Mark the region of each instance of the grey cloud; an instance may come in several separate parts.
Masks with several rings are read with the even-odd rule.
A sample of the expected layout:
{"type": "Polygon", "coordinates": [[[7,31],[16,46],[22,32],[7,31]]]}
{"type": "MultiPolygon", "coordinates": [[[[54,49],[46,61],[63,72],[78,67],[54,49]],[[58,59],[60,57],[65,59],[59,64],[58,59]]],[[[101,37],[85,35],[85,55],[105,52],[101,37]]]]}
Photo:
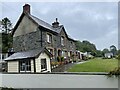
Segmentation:
{"type": "MultiPolygon", "coordinates": [[[[47,22],[51,24],[55,19],[57,17],[60,22],[61,25],[62,23],[65,27],[68,34],[72,37],[76,39],[82,40],[86,39],[92,41],[96,44],[96,46],[100,49],[107,47],[110,43],[108,43],[103,46],[101,45],[100,47],[100,43],[111,42],[112,44],[111,40],[114,40],[112,39],[113,37],[116,41],[116,36],[107,37],[105,36],[109,34],[114,30],[118,30],[115,28],[119,27],[117,25],[118,20],[117,3],[110,2],[112,3],[106,2],[101,3],[97,2],[93,3],[94,2],[87,2],[67,3],[58,3],[60,2],[52,3],[36,3],[30,2],[32,9],[32,14],[47,22]],[[103,38],[104,37],[107,39],[103,40],[103,38]],[[98,41],[99,39],[100,41],[100,42],[98,41]]],[[[6,11],[4,15],[6,15],[10,16],[13,20],[14,21],[16,21],[18,17],[21,14],[16,12],[16,14],[15,16],[11,14],[7,13],[7,9],[4,10],[6,11]]],[[[24,5],[24,3],[17,3],[18,8],[19,6],[19,11],[23,12],[22,11],[21,5],[24,5]]],[[[13,8],[17,6],[16,5],[14,2],[14,4],[7,4],[13,8]]],[[[115,44],[117,43],[115,42],[113,43],[115,44]]]]}

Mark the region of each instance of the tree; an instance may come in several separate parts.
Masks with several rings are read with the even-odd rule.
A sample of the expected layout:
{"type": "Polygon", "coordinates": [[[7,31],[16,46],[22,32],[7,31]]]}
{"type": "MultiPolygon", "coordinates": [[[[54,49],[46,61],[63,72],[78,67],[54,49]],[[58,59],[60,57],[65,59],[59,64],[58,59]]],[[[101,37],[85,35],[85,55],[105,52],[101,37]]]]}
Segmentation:
{"type": "Polygon", "coordinates": [[[77,41],[76,43],[75,41],[76,49],[78,50],[82,52],[83,52],[83,46],[81,41],[77,41]]]}
{"type": "Polygon", "coordinates": [[[0,42],[2,42],[0,46],[2,45],[2,52],[8,52],[9,48],[12,48],[12,36],[10,32],[12,27],[12,24],[10,20],[6,17],[7,18],[3,18],[1,23],[2,27],[2,30],[5,32],[1,33],[1,35],[2,41],[0,42]]]}
{"type": "Polygon", "coordinates": [[[78,41],[74,44],[76,44],[77,51],[78,50],[82,52],[92,52],[90,53],[94,56],[96,56],[96,50],[97,50],[95,45],[91,43],[90,42],[85,40],[85,41],[80,42],[82,41],[78,41]]]}
{"type": "Polygon", "coordinates": [[[103,49],[104,54],[105,53],[109,53],[110,52],[109,49],[105,48],[106,49],[103,49]]]}
{"type": "Polygon", "coordinates": [[[102,57],[103,55],[101,50],[96,50],[96,54],[97,52],[96,57],[102,57]]]}
{"type": "Polygon", "coordinates": [[[118,55],[120,55],[120,48],[117,52],[118,55]]]}
{"type": "Polygon", "coordinates": [[[3,18],[1,23],[2,27],[4,33],[7,34],[11,31],[12,25],[11,21],[6,17],[4,18],[3,18]]]}
{"type": "Polygon", "coordinates": [[[8,52],[9,49],[12,48],[12,43],[13,39],[11,34],[8,34],[2,33],[2,52],[8,52]]]}
{"type": "Polygon", "coordinates": [[[109,49],[105,48],[104,50],[103,48],[102,54],[104,57],[105,53],[109,53],[110,52],[109,49]]]}
{"type": "Polygon", "coordinates": [[[114,53],[113,54],[114,57],[117,53],[117,48],[113,45],[111,45],[110,48],[110,52],[114,53]]]}

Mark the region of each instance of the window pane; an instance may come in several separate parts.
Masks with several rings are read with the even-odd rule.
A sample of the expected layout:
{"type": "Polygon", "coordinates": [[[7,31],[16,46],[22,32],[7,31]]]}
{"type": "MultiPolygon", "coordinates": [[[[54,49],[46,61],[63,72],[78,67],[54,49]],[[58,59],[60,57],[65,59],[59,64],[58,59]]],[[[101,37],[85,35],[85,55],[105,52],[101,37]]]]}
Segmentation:
{"type": "Polygon", "coordinates": [[[30,60],[25,60],[27,61],[22,61],[18,62],[20,63],[20,71],[31,71],[31,65],[30,60]]]}
{"type": "Polygon", "coordinates": [[[50,39],[51,40],[49,40],[51,44],[52,40],[52,35],[49,35],[50,39]]]}
{"type": "Polygon", "coordinates": [[[41,69],[47,69],[46,59],[41,59],[41,69]]]}
{"type": "Polygon", "coordinates": [[[61,45],[64,45],[64,37],[61,37],[61,45]]]}
{"type": "Polygon", "coordinates": [[[20,61],[20,71],[25,71],[25,62],[24,61],[20,61]]]}
{"type": "Polygon", "coordinates": [[[49,42],[49,35],[47,33],[47,42],[49,42]]]}
{"type": "Polygon", "coordinates": [[[52,41],[52,35],[48,34],[47,35],[47,42],[51,43],[52,41]]]}
{"type": "Polygon", "coordinates": [[[29,64],[31,64],[29,59],[27,62],[26,60],[26,71],[31,71],[31,65],[29,64]]]}
{"type": "Polygon", "coordinates": [[[25,71],[25,66],[21,66],[21,71],[25,71]]]}

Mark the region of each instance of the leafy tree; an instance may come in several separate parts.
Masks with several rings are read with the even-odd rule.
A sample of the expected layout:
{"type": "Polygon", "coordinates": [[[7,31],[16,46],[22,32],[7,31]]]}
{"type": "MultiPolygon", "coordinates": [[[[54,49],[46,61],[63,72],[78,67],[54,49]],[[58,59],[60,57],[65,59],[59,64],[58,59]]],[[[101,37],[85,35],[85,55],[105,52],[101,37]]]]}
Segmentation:
{"type": "Polygon", "coordinates": [[[83,51],[83,45],[81,41],[79,41],[75,42],[75,43],[77,50],[81,51],[82,53],[83,51]]]}
{"type": "Polygon", "coordinates": [[[117,48],[113,45],[111,45],[110,48],[110,52],[112,52],[114,56],[117,54],[117,48]]]}
{"type": "Polygon", "coordinates": [[[3,17],[1,24],[2,24],[3,32],[7,34],[11,31],[12,24],[10,20],[6,17],[4,19],[3,17]]]}
{"type": "Polygon", "coordinates": [[[77,51],[78,50],[82,52],[91,52],[92,55],[96,56],[97,53],[96,52],[97,48],[96,50],[96,46],[88,41],[84,41],[80,42],[82,41],[78,41],[74,44],[76,44],[77,51]]]}
{"type": "Polygon", "coordinates": [[[103,52],[108,53],[110,52],[109,49],[105,48],[104,50],[103,48],[103,52]]]}
{"type": "Polygon", "coordinates": [[[117,52],[118,55],[120,55],[120,48],[117,52]]]}
{"type": "Polygon", "coordinates": [[[102,57],[103,55],[102,51],[100,50],[96,50],[96,54],[97,52],[96,57],[102,57]]]}
{"type": "Polygon", "coordinates": [[[6,17],[7,18],[2,19],[1,26],[2,24],[2,30],[5,32],[1,33],[0,34],[1,42],[3,43],[0,43],[1,48],[0,46],[1,49],[2,47],[2,52],[7,52],[9,49],[10,48],[12,47],[12,36],[10,32],[12,27],[12,24],[10,20],[6,17]]]}
{"type": "Polygon", "coordinates": [[[109,49],[105,48],[105,50],[104,48],[102,52],[104,56],[105,53],[109,53],[110,52],[109,49]]]}
{"type": "Polygon", "coordinates": [[[0,33],[0,52],[2,52],[2,35],[0,33]]]}
{"type": "Polygon", "coordinates": [[[13,35],[9,34],[2,33],[2,52],[6,52],[10,49],[8,48],[12,48],[12,36],[13,35]]]}

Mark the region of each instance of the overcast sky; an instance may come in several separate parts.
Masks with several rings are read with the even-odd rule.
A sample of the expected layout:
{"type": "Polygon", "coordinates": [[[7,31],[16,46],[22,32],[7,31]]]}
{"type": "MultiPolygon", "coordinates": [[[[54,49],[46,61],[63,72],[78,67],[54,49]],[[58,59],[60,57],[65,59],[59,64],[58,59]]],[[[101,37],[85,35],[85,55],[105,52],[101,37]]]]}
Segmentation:
{"type": "MultiPolygon", "coordinates": [[[[67,2],[54,2],[56,3],[50,2],[52,3],[44,2],[29,2],[29,3],[31,6],[31,14],[38,17],[43,20],[49,23],[50,24],[55,21],[56,16],[57,17],[61,25],[64,25],[65,28],[67,33],[73,38],[81,41],[86,40],[90,41],[90,42],[95,44],[97,48],[101,50],[105,48],[109,48],[112,45],[116,45],[114,46],[118,47],[118,9],[118,3],[116,2],[71,2],[73,3],[67,2]]],[[[6,2],[1,4],[2,8],[2,17],[0,17],[0,19],[7,17],[12,21],[13,25],[14,26],[20,16],[22,12],[22,6],[27,2],[17,2],[11,3],[6,2]]]]}

